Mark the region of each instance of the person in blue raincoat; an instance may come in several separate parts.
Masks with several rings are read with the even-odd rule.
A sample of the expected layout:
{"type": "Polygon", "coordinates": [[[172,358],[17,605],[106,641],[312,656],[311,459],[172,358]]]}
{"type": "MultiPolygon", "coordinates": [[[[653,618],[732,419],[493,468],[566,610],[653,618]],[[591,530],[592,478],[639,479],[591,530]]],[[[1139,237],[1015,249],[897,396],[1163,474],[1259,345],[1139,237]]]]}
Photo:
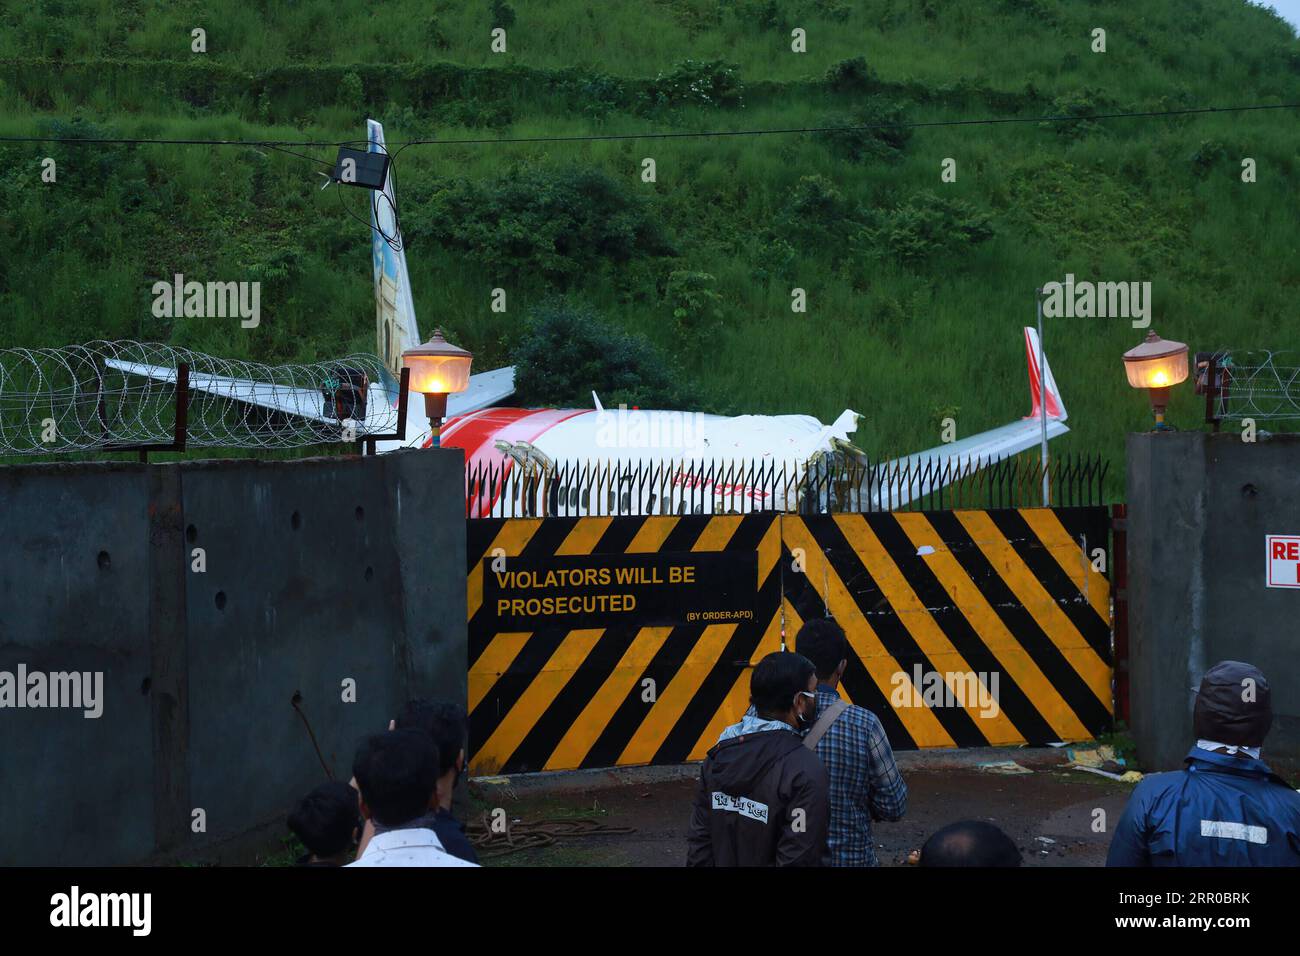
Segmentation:
{"type": "Polygon", "coordinates": [[[1300,866],[1300,795],[1260,760],[1260,750],[1272,723],[1271,695],[1264,675],[1250,664],[1226,660],[1213,666],[1203,677],[1194,707],[1194,729],[1198,740],[1185,759],[1185,770],[1149,775],[1138,784],[1113,834],[1106,866],[1208,866],[1213,867],[1300,866]]]}

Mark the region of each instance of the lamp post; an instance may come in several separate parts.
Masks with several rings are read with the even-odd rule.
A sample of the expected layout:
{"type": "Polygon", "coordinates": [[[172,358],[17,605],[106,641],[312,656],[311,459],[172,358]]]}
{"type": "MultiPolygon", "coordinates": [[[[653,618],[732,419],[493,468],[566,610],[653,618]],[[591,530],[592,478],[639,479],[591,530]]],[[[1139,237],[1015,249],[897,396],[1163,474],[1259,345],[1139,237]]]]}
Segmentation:
{"type": "Polygon", "coordinates": [[[410,370],[410,390],[424,394],[426,414],[430,422],[432,447],[439,447],[442,420],[446,415],[448,394],[464,392],[468,386],[472,361],[472,353],[446,342],[440,330],[436,330],[427,342],[402,352],[403,366],[410,370]]]}
{"type": "Polygon", "coordinates": [[[1185,380],[1188,376],[1188,346],[1184,343],[1162,339],[1153,331],[1149,331],[1142,343],[1124,353],[1123,357],[1128,383],[1135,389],[1148,389],[1150,401],[1156,419],[1155,431],[1171,430],[1164,420],[1171,387],[1185,380]]]}

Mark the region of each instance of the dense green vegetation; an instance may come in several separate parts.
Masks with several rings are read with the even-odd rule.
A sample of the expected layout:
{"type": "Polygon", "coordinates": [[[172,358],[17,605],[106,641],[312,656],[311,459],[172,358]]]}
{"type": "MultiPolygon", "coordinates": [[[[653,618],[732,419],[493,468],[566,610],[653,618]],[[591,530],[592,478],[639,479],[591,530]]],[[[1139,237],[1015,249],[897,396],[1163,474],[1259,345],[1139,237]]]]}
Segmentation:
{"type": "MultiPolygon", "coordinates": [[[[660,0],[644,3],[258,0],[49,0],[0,10],[0,136],[214,138],[330,142],[362,138],[367,114],[383,120],[390,143],[431,138],[396,155],[398,195],[421,330],[440,324],[487,369],[510,359],[535,312],[597,315],[619,361],[646,364],[645,382],[607,376],[608,388],[724,411],[807,412],[829,421],[847,406],[867,414],[860,444],[880,454],[936,445],[936,411],[956,409],[959,435],[1003,423],[1028,412],[1021,327],[1034,321],[1033,288],[1064,277],[1153,283],[1153,328],[1193,346],[1295,346],[1299,331],[1298,111],[747,136],[500,144],[491,139],[788,128],[1300,102],[1300,41],[1274,14],[1237,0],[1079,0],[660,0]],[[490,52],[492,27],[507,29],[507,53],[490,52]],[[1258,182],[1241,182],[1242,158],[1256,160],[1258,182]],[[207,53],[191,53],[192,29],[206,30],[207,53]],[[506,289],[507,312],[492,312],[491,289],[506,289]],[[1093,28],[1106,29],[1106,53],[1091,52],[1093,28]],[[790,51],[794,28],[806,30],[807,53],[790,51]],[[806,290],[807,312],[791,312],[793,288],[806,290]],[[956,159],[957,181],[940,181],[944,159],[956,159]],[[655,160],[656,182],[642,180],[645,159],[655,160]]],[[[361,192],[318,188],[333,148],[97,146],[0,144],[0,345],[58,345],[101,337],[154,339],[262,362],[312,360],[375,347],[368,236],[361,192]],[[235,321],[154,318],[151,283],[179,272],[194,279],[262,280],[262,326],[244,331],[235,321]],[[40,181],[44,157],[57,161],[57,183],[40,181]]],[[[1123,432],[1145,426],[1146,402],[1125,387],[1118,356],[1142,337],[1123,319],[1056,319],[1047,328],[1047,351],[1072,417],[1061,451],[1104,451],[1114,462],[1112,493],[1119,494],[1123,432]]],[[[1197,427],[1198,402],[1184,385],[1170,409],[1175,425],[1197,427]]],[[[581,401],[582,385],[566,366],[562,384],[581,401]]]]}

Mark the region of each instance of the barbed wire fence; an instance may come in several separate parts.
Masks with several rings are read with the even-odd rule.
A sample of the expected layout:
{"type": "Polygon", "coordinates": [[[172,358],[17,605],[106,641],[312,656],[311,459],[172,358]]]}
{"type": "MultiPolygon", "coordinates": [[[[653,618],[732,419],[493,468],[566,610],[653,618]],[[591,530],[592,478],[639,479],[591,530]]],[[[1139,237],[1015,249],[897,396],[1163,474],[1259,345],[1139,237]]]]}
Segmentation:
{"type": "Polygon", "coordinates": [[[128,341],[98,341],[55,349],[0,349],[0,456],[29,456],[135,450],[199,448],[282,449],[347,441],[397,428],[398,409],[369,399],[369,384],[382,381],[383,367],[377,356],[361,354],[315,364],[269,365],[221,358],[165,344],[128,341]]]}
{"type": "Polygon", "coordinates": [[[1259,423],[1300,425],[1300,353],[1259,349],[1249,350],[1223,349],[1212,353],[1203,353],[1197,356],[1197,393],[1206,395],[1206,421],[1215,425],[1224,420],[1239,422],[1249,419],[1259,423]]]}

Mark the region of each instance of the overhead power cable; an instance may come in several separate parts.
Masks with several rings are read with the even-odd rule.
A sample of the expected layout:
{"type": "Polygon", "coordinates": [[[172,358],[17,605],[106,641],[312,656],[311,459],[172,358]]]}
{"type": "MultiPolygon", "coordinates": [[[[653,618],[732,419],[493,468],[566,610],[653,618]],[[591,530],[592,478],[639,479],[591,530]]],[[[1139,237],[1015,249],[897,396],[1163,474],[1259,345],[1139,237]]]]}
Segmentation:
{"type": "Polygon", "coordinates": [[[497,143],[589,142],[640,139],[660,139],[751,136],[862,131],[876,129],[919,129],[924,128],[1057,122],[1062,123],[1131,118],[1151,118],[1210,113],[1224,113],[1284,109],[1300,109],[1300,103],[1223,107],[1205,107],[1171,110],[1029,117],[998,117],[950,120],[882,122],[834,126],[773,128],[752,130],[679,131],[642,133],[464,139],[415,140],[404,142],[394,154],[412,145],[477,145],[497,143]]]}
{"type": "MultiPolygon", "coordinates": [[[[393,155],[410,146],[437,145],[477,145],[620,141],[644,139],[692,139],[862,131],[876,129],[917,129],[951,127],[1049,123],[1071,123],[1125,119],[1149,119],[1196,115],[1300,109],[1300,103],[1282,103],[1123,112],[1015,117],[991,117],[941,120],[880,122],[826,126],[784,127],[761,129],[683,131],[650,131],[627,133],[557,135],[447,139],[420,139],[391,144],[393,155]]],[[[365,140],[315,141],[208,139],[69,137],[43,136],[2,136],[0,143],[54,143],[77,145],[243,146],[286,150],[290,148],[318,148],[365,145],[365,140]]]]}

